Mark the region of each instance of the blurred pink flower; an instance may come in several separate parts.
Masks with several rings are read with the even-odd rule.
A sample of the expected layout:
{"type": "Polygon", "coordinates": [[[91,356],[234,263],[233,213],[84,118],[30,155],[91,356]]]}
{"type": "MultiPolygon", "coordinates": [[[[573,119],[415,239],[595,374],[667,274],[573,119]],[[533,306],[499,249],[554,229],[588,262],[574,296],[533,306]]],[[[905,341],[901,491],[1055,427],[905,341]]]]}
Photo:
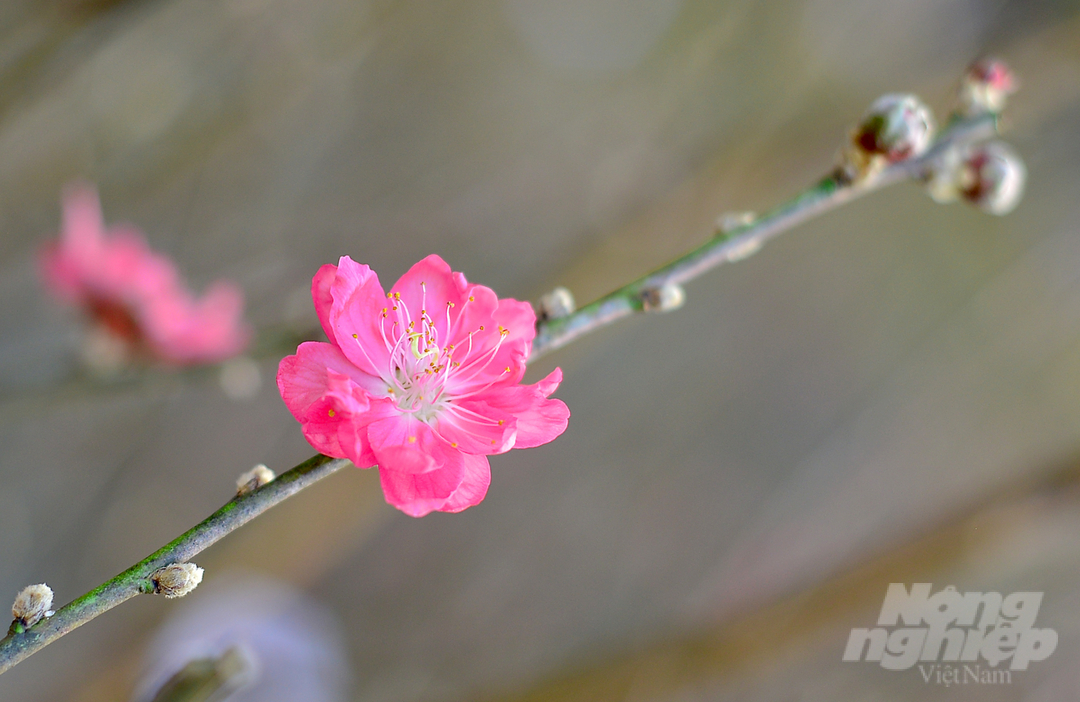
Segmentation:
{"type": "Polygon", "coordinates": [[[172,364],[213,363],[237,354],[246,346],[251,333],[242,320],[243,297],[239,288],[228,281],[213,284],[198,301],[184,286],[172,261],[150,249],[141,233],[131,226],[115,225],[106,230],[97,194],[91,186],[80,185],[70,188],[64,196],[62,229],[59,240],[47,243],[40,255],[40,266],[45,285],[63,301],[83,308],[102,329],[124,343],[129,354],[144,354],[172,364]]]}
{"type": "Polygon", "coordinates": [[[534,385],[520,385],[535,332],[535,315],[529,303],[499,298],[490,288],[469,283],[435,254],[414,265],[386,294],[372,269],[342,256],[337,266],[325,264],[313,278],[312,291],[316,312],[331,343],[306,342],[279,364],[278,389],[312,446],[326,455],[348,458],[359,467],[378,466],[386,501],[415,518],[433,511],[458,512],[483,500],[491,478],[487,455],[545,444],[564,432],[570,412],[562,400],[548,399],[563,378],[559,368],[534,385]]]}

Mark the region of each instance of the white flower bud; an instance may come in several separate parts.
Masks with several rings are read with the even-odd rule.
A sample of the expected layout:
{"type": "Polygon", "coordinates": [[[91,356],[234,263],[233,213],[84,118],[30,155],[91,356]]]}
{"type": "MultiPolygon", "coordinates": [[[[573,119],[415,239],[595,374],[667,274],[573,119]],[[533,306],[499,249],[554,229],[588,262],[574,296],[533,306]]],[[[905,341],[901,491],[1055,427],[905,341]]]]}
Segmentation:
{"type": "Polygon", "coordinates": [[[731,212],[725,213],[719,217],[716,224],[719,235],[726,235],[731,233],[738,229],[752,224],[756,218],[756,213],[749,211],[742,211],[738,212],[731,212]]]}
{"type": "Polygon", "coordinates": [[[647,312],[668,312],[679,308],[685,303],[685,292],[681,285],[668,283],[658,287],[644,289],[641,295],[643,310],[647,312]]]}
{"type": "Polygon", "coordinates": [[[1021,159],[1003,142],[991,142],[971,148],[964,160],[960,181],[960,193],[961,197],[989,213],[996,215],[1004,215],[1012,211],[1022,198],[1026,177],[1026,169],[1021,159]]]}
{"type": "Polygon", "coordinates": [[[150,580],[153,584],[153,594],[164,594],[167,599],[182,597],[196,588],[202,581],[204,570],[192,563],[173,563],[156,571],[150,576],[150,580]]]}
{"type": "Polygon", "coordinates": [[[935,127],[932,113],[916,96],[908,94],[887,94],[875,101],[851,134],[849,143],[842,153],[842,173],[851,181],[865,180],[875,175],[888,164],[919,156],[931,145],[935,127]]]}
{"type": "Polygon", "coordinates": [[[537,313],[540,320],[556,319],[568,316],[574,312],[576,307],[572,293],[566,288],[561,286],[554,289],[540,298],[537,313]]]}
{"type": "Polygon", "coordinates": [[[51,588],[42,582],[41,584],[30,585],[21,590],[16,597],[12,607],[12,614],[15,620],[26,627],[30,627],[42,619],[53,614],[51,610],[53,599],[53,592],[51,588]]]}
{"type": "Polygon", "coordinates": [[[1003,215],[1012,211],[1022,198],[1026,177],[1026,169],[1021,159],[1003,142],[990,142],[947,152],[930,168],[926,180],[926,186],[930,195],[938,202],[949,202],[959,199],[963,199],[992,214],[1003,215]]]}
{"type": "Polygon", "coordinates": [[[240,475],[237,480],[237,496],[247,494],[264,485],[274,480],[276,476],[274,472],[268,468],[263,464],[258,464],[252,469],[240,475]]]}
{"type": "Polygon", "coordinates": [[[1004,109],[1008,96],[1015,92],[1018,86],[1016,78],[1009,67],[1002,61],[991,58],[983,58],[971,65],[965,73],[958,91],[958,112],[967,116],[975,116],[986,112],[999,113],[1004,109]]]}
{"type": "MultiPolygon", "coordinates": [[[[754,223],[757,218],[756,212],[748,211],[724,213],[717,221],[717,237],[726,237],[754,223]]],[[[759,238],[748,238],[738,243],[733,243],[735,240],[724,245],[725,257],[728,262],[736,262],[745,259],[759,251],[763,245],[759,238]]]]}

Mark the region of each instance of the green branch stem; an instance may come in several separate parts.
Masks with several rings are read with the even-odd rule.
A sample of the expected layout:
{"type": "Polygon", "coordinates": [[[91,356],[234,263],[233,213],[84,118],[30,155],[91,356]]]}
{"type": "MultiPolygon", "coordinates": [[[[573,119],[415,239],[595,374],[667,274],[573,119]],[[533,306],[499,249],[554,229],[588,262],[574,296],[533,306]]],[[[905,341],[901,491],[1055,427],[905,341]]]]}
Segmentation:
{"type": "Polygon", "coordinates": [[[929,165],[954,146],[981,141],[996,136],[998,119],[996,114],[986,113],[972,118],[956,118],[946,127],[930,149],[919,157],[889,165],[876,175],[863,181],[849,182],[838,169],[790,200],[740,226],[720,230],[707,242],[670,263],[616,290],[564,317],[541,322],[538,326],[530,361],[567,344],[579,337],[621,319],[646,310],[644,303],[645,293],[671,284],[681,285],[724,263],[738,261],[757,251],[765,242],[815,216],[831,210],[862,195],[902,181],[921,177],[929,165]]]}
{"type": "MultiPolygon", "coordinates": [[[[644,296],[650,290],[673,284],[682,284],[723,263],[741,259],[777,235],[814,216],[837,207],[861,195],[904,180],[923,177],[929,164],[950,147],[991,138],[997,131],[997,115],[987,114],[978,117],[953,119],[925,155],[889,166],[873,177],[857,182],[848,182],[839,171],[829,175],[784,204],[740,226],[720,232],[695,250],[566,316],[539,322],[530,362],[590,332],[645,309],[644,296]]],[[[348,460],[316,455],[252,492],[233,498],[212,515],[149,556],[27,629],[14,622],[7,636],[0,641],[0,674],[45,646],[128,599],[155,590],[150,576],[166,565],[188,561],[215,542],[288,497],[349,464],[348,460]]]]}
{"type": "Polygon", "coordinates": [[[58,610],[51,616],[24,631],[16,624],[0,644],[0,674],[45,646],[112,608],[140,594],[153,591],[154,587],[150,578],[157,570],[172,563],[185,562],[244,524],[292,495],[349,464],[348,460],[316,455],[254,491],[235,497],[206,519],[152,554],[111,579],[58,610]]]}

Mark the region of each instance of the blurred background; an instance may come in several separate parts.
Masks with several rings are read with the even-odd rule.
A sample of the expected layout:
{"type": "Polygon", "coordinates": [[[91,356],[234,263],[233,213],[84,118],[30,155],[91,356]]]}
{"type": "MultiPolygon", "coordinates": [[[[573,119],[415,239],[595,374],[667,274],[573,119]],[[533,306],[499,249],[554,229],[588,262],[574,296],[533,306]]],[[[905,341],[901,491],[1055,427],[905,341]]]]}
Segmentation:
{"type": "Polygon", "coordinates": [[[302,684],[296,700],[1059,700],[1080,694],[1080,154],[1080,5],[1072,0],[820,0],[771,2],[684,0],[459,0],[437,3],[347,0],[5,0],[0,13],[0,596],[44,580],[62,605],[142,558],[229,499],[236,476],[261,461],[280,473],[312,454],[272,382],[285,345],[257,344],[237,386],[210,370],[180,373],[157,369],[106,382],[80,371],[81,320],[42,291],[34,265],[37,248],[58,231],[61,187],[79,177],[98,184],[107,221],[137,224],[198,290],[224,276],[244,287],[249,320],[266,335],[317,333],[308,288],[318,266],[348,253],[390,282],[430,252],[502,295],[531,300],[562,284],[583,304],[704,241],[722,212],[772,207],[826,172],[850,126],[882,92],[916,91],[944,118],[965,65],[988,52],[1009,61],[1023,84],[1008,109],[1009,139],[1029,166],[1028,194],[1015,213],[999,219],[961,205],[938,206],[913,184],[878,192],[788,233],[755,256],[690,284],[684,309],[609,327],[545,358],[529,371],[535,380],[559,364],[567,375],[558,393],[573,413],[567,434],[548,446],[496,456],[488,499],[463,513],[411,519],[384,503],[375,472],[345,469],[261,517],[195,559],[207,571],[203,586],[181,602],[141,597],[88,624],[0,677],[0,700],[128,700],[160,670],[162,644],[201,616],[231,627],[227,601],[261,601],[275,635],[307,652],[282,654],[272,671],[302,684]],[[1001,686],[941,686],[870,663],[840,662],[850,628],[874,626],[888,582],[953,584],[961,591],[1044,591],[1038,623],[1060,634],[1056,653],[1001,686]]]}

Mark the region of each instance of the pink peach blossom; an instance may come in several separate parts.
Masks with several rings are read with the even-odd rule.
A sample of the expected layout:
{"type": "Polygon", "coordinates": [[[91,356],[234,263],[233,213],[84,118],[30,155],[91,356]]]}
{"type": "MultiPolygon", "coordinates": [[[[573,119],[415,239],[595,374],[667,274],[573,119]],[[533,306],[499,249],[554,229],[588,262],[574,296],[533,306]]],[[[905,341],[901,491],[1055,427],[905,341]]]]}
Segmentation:
{"type": "Polygon", "coordinates": [[[183,284],[172,261],[150,249],[140,231],[123,224],[105,228],[97,194],[90,186],[80,185],[67,190],[63,204],[63,223],[59,241],[48,242],[39,256],[40,269],[47,287],[63,301],[83,308],[99,326],[126,344],[129,353],[146,355],[171,364],[212,363],[235,355],[245,348],[251,333],[242,320],[243,296],[237,285],[221,281],[211,286],[201,299],[195,300],[183,284]]]}
{"type": "Polygon", "coordinates": [[[333,457],[346,457],[359,467],[378,466],[386,501],[415,518],[433,511],[457,512],[482,501],[491,479],[487,455],[545,444],[564,432],[570,412],[562,401],[549,398],[563,378],[559,368],[534,385],[520,385],[535,332],[535,314],[528,303],[498,297],[490,288],[469,283],[435,254],[418,262],[386,294],[373,271],[346,256],[321,268],[311,283],[315,308],[330,343],[306,342],[281,362],[277,381],[282,397],[314,449],[333,457]]]}

